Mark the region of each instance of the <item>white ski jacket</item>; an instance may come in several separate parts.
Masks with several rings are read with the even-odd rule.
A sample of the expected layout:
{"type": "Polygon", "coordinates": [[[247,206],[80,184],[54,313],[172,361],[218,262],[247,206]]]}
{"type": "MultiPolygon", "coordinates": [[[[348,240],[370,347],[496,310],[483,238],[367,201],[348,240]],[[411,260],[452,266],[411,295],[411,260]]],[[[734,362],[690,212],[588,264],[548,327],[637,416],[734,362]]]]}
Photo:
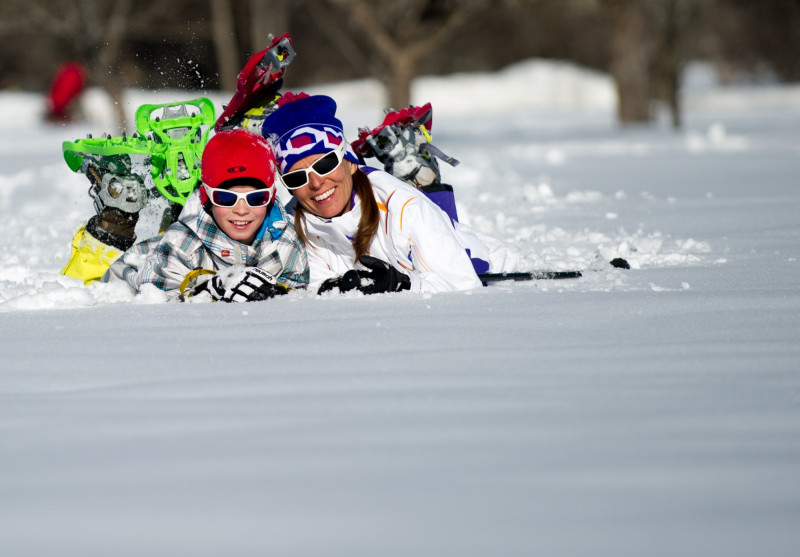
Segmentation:
{"type": "MultiPolygon", "coordinates": [[[[420,191],[383,171],[369,168],[362,168],[372,185],[374,194],[380,210],[381,221],[369,249],[369,255],[383,260],[410,277],[412,292],[433,292],[466,290],[482,286],[465,249],[491,251],[487,246],[476,246],[477,236],[460,234],[447,215],[420,191]]],[[[310,273],[309,290],[316,291],[324,280],[340,276],[350,269],[364,267],[354,263],[355,253],[352,244],[361,215],[361,207],[358,197],[354,195],[354,205],[349,212],[328,220],[305,212],[303,222],[307,239],[307,250],[310,273]]],[[[293,213],[294,203],[287,205],[287,212],[293,213]]]]}

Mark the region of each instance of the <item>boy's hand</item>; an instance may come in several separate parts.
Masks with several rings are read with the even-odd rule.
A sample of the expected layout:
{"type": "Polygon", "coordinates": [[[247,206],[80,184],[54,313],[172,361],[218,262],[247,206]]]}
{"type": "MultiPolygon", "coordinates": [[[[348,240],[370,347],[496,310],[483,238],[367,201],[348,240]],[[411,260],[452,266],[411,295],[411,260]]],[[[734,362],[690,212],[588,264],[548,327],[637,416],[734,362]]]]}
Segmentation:
{"type": "Polygon", "coordinates": [[[208,290],[214,300],[226,302],[238,302],[259,301],[268,299],[278,295],[286,294],[289,290],[277,283],[277,279],[267,271],[257,267],[251,267],[233,266],[212,277],[208,282],[208,290]]]}

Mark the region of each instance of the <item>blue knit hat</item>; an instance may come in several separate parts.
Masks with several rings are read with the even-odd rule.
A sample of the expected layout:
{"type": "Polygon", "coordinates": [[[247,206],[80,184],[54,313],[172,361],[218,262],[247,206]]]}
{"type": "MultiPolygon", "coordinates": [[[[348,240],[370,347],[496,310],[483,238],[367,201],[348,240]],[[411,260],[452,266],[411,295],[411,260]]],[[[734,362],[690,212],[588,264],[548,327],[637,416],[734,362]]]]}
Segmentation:
{"type": "Polygon", "coordinates": [[[323,95],[309,96],[299,96],[287,94],[286,102],[279,102],[279,108],[266,118],[262,126],[262,135],[270,139],[281,173],[283,173],[298,161],[310,155],[325,153],[335,150],[343,141],[347,145],[344,158],[358,165],[358,159],[344,136],[342,122],[335,117],[336,103],[332,98],[323,95]]]}

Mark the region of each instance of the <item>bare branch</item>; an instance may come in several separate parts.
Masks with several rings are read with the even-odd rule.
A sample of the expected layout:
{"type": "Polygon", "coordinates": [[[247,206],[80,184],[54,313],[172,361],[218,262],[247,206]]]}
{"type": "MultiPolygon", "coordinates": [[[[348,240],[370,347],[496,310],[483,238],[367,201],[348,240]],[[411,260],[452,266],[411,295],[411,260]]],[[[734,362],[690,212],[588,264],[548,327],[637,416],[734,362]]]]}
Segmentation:
{"type": "Polygon", "coordinates": [[[30,2],[22,3],[16,12],[20,18],[13,24],[19,28],[32,26],[42,28],[51,34],[57,37],[64,38],[70,37],[75,33],[77,21],[73,10],[67,9],[60,13],[55,13],[51,10],[49,10],[39,2],[32,1],[30,2]]]}
{"type": "Polygon", "coordinates": [[[467,22],[489,2],[482,0],[480,1],[476,0],[469,3],[465,6],[450,12],[444,22],[438,26],[435,32],[429,34],[412,42],[409,46],[409,53],[417,60],[426,53],[433,51],[446,41],[462,26],[467,22]]]}
{"type": "Polygon", "coordinates": [[[359,25],[359,29],[363,32],[366,37],[385,59],[391,59],[400,47],[384,29],[378,19],[372,4],[362,0],[347,0],[346,4],[350,7],[356,20],[359,25]]]}
{"type": "Polygon", "coordinates": [[[419,35],[419,24],[422,19],[423,13],[429,2],[428,0],[410,0],[409,5],[395,4],[401,8],[395,11],[392,18],[396,23],[394,26],[397,33],[398,42],[406,43],[413,40],[414,37],[419,35]]]}
{"type": "Polygon", "coordinates": [[[320,32],[324,34],[329,41],[334,44],[339,52],[348,63],[357,70],[362,71],[366,68],[371,75],[380,75],[380,65],[375,63],[372,59],[364,55],[361,49],[350,39],[349,35],[330,25],[330,21],[324,15],[321,11],[315,10],[309,10],[307,14],[320,32]]]}

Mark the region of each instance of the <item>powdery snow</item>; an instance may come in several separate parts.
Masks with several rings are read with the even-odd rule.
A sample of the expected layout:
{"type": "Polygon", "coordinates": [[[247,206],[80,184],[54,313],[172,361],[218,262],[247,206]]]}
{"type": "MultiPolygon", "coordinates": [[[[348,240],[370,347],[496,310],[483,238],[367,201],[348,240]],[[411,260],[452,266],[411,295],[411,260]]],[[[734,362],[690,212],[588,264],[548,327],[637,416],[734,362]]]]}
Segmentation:
{"type": "MultiPolygon", "coordinates": [[[[582,280],[499,284],[462,294],[317,297],[303,292],[258,304],[170,304],[154,289],[134,297],[123,285],[84,285],[60,275],[74,230],[93,213],[86,179],[69,171],[61,156],[61,141],[109,131],[112,112],[97,90],[85,99],[91,122],[62,128],[40,124],[41,96],[0,92],[0,525],[0,555],[263,555],[390,556],[427,555],[790,556],[800,551],[800,280],[800,98],[795,87],[717,88],[705,73],[686,89],[686,129],[615,127],[609,78],[568,65],[529,61],[496,74],[420,79],[414,87],[414,102],[434,102],[434,144],[463,162],[456,168],[441,164],[445,179],[455,185],[461,221],[517,246],[528,269],[585,270],[582,280]],[[632,270],[614,269],[606,263],[616,256],[629,260],[632,270]]],[[[313,88],[336,97],[349,136],[382,120],[381,92],[372,81],[313,88]]],[[[126,109],[132,114],[138,104],[192,98],[188,93],[129,91],[126,109]]],[[[156,211],[142,218],[141,235],[157,224],[156,211]]],[[[218,111],[226,96],[212,92],[218,111]]]]}

